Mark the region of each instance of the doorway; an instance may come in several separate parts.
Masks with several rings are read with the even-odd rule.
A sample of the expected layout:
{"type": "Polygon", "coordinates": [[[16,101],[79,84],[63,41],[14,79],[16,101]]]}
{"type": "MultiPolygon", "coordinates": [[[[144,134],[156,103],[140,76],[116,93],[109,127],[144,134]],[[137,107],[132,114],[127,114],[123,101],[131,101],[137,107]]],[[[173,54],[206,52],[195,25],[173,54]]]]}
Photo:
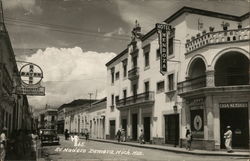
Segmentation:
{"type": "Polygon", "coordinates": [[[136,141],[137,139],[137,135],[138,127],[137,129],[138,119],[138,115],[137,114],[133,114],[132,117],[132,139],[136,141]]]}
{"type": "Polygon", "coordinates": [[[221,143],[221,148],[225,148],[224,142],[225,142],[224,138],[224,134],[227,126],[231,126],[232,133],[232,147],[235,148],[249,148],[248,142],[249,136],[249,132],[248,113],[248,108],[221,108],[220,111],[220,123],[221,131],[220,129],[221,143]]]}
{"type": "Polygon", "coordinates": [[[116,135],[115,126],[115,120],[110,120],[110,139],[115,139],[115,133],[116,135]]]}
{"type": "Polygon", "coordinates": [[[144,129],[144,139],[146,142],[150,142],[150,117],[144,117],[144,125],[143,123],[144,129]]]}
{"type": "Polygon", "coordinates": [[[170,144],[176,145],[175,146],[179,144],[179,114],[172,114],[170,115],[165,115],[165,143],[170,144]]]}
{"type": "Polygon", "coordinates": [[[127,130],[127,119],[122,119],[122,130],[123,128],[126,132],[127,130]]]}

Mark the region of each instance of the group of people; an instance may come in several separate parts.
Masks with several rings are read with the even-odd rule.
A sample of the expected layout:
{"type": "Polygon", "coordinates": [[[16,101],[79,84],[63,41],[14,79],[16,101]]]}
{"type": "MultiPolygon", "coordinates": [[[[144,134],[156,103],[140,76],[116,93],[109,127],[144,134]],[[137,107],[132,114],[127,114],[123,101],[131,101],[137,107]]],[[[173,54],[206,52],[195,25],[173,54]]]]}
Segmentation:
{"type": "MultiPolygon", "coordinates": [[[[226,132],[224,133],[225,145],[226,148],[228,153],[232,153],[233,152],[232,147],[232,131],[230,126],[227,126],[226,128],[226,132]]],[[[186,148],[187,150],[191,150],[191,145],[193,138],[191,130],[186,127],[186,148]]]]}
{"type": "Polygon", "coordinates": [[[124,129],[118,129],[116,136],[119,143],[120,142],[126,142],[126,133],[124,129]]]}
{"type": "MultiPolygon", "coordinates": [[[[5,160],[7,151],[11,153],[12,155],[9,157],[15,157],[19,158],[19,159],[24,157],[27,158],[32,159],[36,157],[35,155],[36,151],[37,143],[38,136],[37,136],[35,131],[25,130],[19,129],[21,130],[14,130],[11,134],[10,136],[9,134],[7,139],[7,128],[5,127],[0,130],[0,161],[4,161],[5,160]]],[[[15,159],[17,158],[12,158],[15,159]]]]}
{"type": "MultiPolygon", "coordinates": [[[[69,140],[70,134],[68,129],[66,129],[64,133],[65,139],[65,140],[69,140]]],[[[82,134],[85,136],[86,141],[89,140],[89,133],[87,129],[84,130],[86,131],[82,134]]]]}
{"type": "MultiPolygon", "coordinates": [[[[120,142],[126,142],[126,131],[123,129],[118,129],[116,136],[119,143],[120,142]]],[[[139,143],[141,144],[145,144],[144,135],[144,133],[142,129],[141,130],[139,137],[139,143]]]]}

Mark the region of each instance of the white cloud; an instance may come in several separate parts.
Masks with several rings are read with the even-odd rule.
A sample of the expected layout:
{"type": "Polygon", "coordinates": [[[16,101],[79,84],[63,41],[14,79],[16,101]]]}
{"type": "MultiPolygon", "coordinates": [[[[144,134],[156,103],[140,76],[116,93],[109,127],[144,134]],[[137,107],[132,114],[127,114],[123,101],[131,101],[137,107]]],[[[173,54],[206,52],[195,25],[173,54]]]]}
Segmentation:
{"type": "Polygon", "coordinates": [[[41,14],[42,12],[42,8],[37,5],[36,4],[36,0],[3,0],[3,6],[5,9],[9,9],[22,8],[26,11],[28,11],[24,14],[26,15],[33,14],[41,14]]]}
{"type": "Polygon", "coordinates": [[[100,53],[89,51],[83,52],[81,48],[77,47],[72,48],[60,48],[62,49],[54,48],[47,48],[45,51],[39,50],[34,54],[30,57],[26,57],[26,61],[35,63],[41,67],[43,71],[44,75],[43,84],[46,88],[46,96],[35,96],[29,97],[30,104],[36,107],[40,107],[46,104],[55,105],[60,105],[71,101],[74,99],[85,98],[89,98],[88,92],[94,93],[95,94],[97,89],[97,97],[101,98],[105,96],[106,70],[105,64],[110,60],[117,54],[113,53],[100,53]]]}

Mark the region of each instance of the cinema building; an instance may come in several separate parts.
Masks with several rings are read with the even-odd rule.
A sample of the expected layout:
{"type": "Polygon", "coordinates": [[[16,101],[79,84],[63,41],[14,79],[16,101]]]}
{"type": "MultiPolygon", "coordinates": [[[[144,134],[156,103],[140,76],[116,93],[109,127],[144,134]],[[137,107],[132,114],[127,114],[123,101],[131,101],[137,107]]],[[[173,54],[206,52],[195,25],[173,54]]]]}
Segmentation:
{"type": "Polygon", "coordinates": [[[249,13],[240,16],[231,15],[186,7],[184,7],[165,20],[167,24],[171,25],[168,41],[168,71],[164,76],[159,72],[160,68],[158,37],[157,32],[155,28],[144,35],[140,34],[138,26],[134,28],[134,39],[129,43],[127,48],[106,64],[108,72],[107,85],[106,137],[112,139],[118,128],[125,128],[129,139],[133,140],[137,140],[141,129],[144,130],[146,141],[157,144],[170,144],[177,145],[181,147],[185,145],[185,127],[191,128],[193,135],[193,147],[199,149],[215,150],[225,148],[223,134],[227,125],[231,127],[233,134],[233,148],[248,149],[250,142],[249,130],[250,116],[250,68],[249,64],[250,54],[249,50],[250,30],[249,13]]]}

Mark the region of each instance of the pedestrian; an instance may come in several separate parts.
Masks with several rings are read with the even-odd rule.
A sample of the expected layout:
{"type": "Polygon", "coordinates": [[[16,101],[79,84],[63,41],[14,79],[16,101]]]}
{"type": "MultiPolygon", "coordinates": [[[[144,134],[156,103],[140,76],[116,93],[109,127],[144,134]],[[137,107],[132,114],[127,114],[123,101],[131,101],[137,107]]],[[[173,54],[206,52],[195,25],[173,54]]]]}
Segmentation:
{"type": "Polygon", "coordinates": [[[125,132],[125,130],[123,128],[121,131],[121,141],[124,142],[126,141],[125,132]]]}
{"type": "Polygon", "coordinates": [[[31,137],[31,156],[33,159],[36,155],[37,147],[37,143],[38,135],[37,137],[36,133],[34,129],[30,135],[31,137]]]}
{"type": "Polygon", "coordinates": [[[1,132],[0,137],[0,161],[5,161],[6,154],[7,140],[6,136],[7,130],[7,129],[8,128],[4,127],[1,132]]]}
{"type": "Polygon", "coordinates": [[[227,150],[228,153],[232,153],[233,152],[232,147],[232,134],[231,127],[229,126],[227,126],[226,132],[224,134],[225,142],[225,146],[227,150]]]}
{"type": "Polygon", "coordinates": [[[78,146],[78,142],[79,138],[77,134],[74,134],[74,137],[71,136],[71,141],[74,142],[74,146],[78,146]]]}
{"type": "Polygon", "coordinates": [[[144,133],[142,129],[141,128],[140,137],[139,135],[139,140],[140,144],[144,144],[145,143],[144,138],[144,133]]]}
{"type": "Polygon", "coordinates": [[[64,133],[65,137],[65,140],[68,140],[69,134],[68,133],[68,129],[66,129],[64,133]]]}
{"type": "Polygon", "coordinates": [[[187,127],[186,130],[186,141],[187,139],[186,145],[186,149],[190,151],[191,150],[192,136],[191,129],[190,131],[187,127]]]}
{"type": "Polygon", "coordinates": [[[87,142],[89,138],[89,133],[87,129],[85,129],[85,138],[87,142]]]}
{"type": "Polygon", "coordinates": [[[117,135],[116,134],[118,142],[120,142],[121,138],[121,130],[119,129],[118,128],[117,135]]]}

